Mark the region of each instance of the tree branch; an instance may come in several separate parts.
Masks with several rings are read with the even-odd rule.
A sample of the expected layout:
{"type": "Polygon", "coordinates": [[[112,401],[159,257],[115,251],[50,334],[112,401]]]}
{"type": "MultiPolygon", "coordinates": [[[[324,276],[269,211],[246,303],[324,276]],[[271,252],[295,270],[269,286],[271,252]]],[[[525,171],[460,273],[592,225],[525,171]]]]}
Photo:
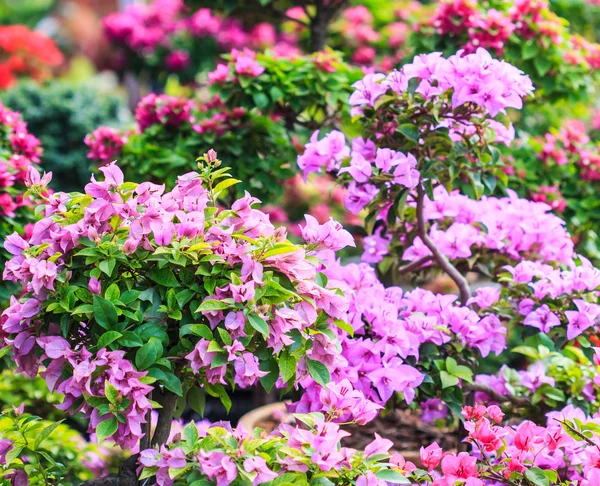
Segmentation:
{"type": "Polygon", "coordinates": [[[165,389],[163,392],[158,392],[157,400],[162,407],[159,411],[158,419],[155,431],[151,443],[151,447],[160,446],[167,442],[170,434],[173,417],[177,402],[178,397],[173,393],[165,389]]]}
{"type": "Polygon", "coordinates": [[[429,255],[420,259],[405,265],[398,268],[397,272],[399,275],[403,275],[409,273],[420,270],[425,264],[434,259],[433,255],[429,255]]]}
{"type": "Polygon", "coordinates": [[[508,395],[502,395],[498,393],[490,387],[486,385],[475,383],[464,384],[464,389],[469,391],[476,392],[480,392],[484,393],[488,395],[495,401],[499,403],[510,403],[516,406],[521,407],[526,407],[532,404],[530,402],[527,398],[516,397],[508,395]]]}
{"type": "Polygon", "coordinates": [[[417,190],[417,212],[418,234],[424,244],[431,252],[436,262],[443,271],[450,276],[459,289],[460,294],[460,298],[462,305],[466,305],[471,293],[469,285],[467,280],[440,250],[430,238],[424,216],[424,188],[420,180],[417,190]]]}
{"type": "Polygon", "coordinates": [[[137,471],[137,466],[139,455],[132,456],[123,462],[120,467],[118,476],[114,477],[105,477],[84,482],[79,486],[138,486],[137,471]]]}

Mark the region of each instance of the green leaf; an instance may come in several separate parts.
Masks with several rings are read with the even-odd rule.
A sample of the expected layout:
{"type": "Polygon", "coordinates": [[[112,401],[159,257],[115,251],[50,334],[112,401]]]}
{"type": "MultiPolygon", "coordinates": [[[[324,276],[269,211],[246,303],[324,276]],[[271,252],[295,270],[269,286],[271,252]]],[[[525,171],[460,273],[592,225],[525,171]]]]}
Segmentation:
{"type": "Polygon", "coordinates": [[[165,372],[165,378],[159,381],[170,391],[181,397],[183,394],[181,380],[174,375],[174,374],[169,372],[165,372]]]}
{"type": "Polygon", "coordinates": [[[536,467],[532,467],[526,470],[525,477],[535,485],[544,486],[549,486],[550,484],[549,479],[546,475],[542,469],[536,467]]]}
{"type": "Polygon", "coordinates": [[[183,435],[185,439],[189,446],[194,447],[196,444],[199,438],[198,430],[196,424],[192,422],[186,426],[183,430],[183,435]]]}
{"type": "Polygon", "coordinates": [[[317,383],[325,387],[331,379],[330,373],[326,366],[322,362],[315,360],[311,359],[307,357],[306,360],[308,369],[311,376],[317,383]]]}
{"type": "Polygon", "coordinates": [[[241,182],[240,180],[232,178],[229,178],[224,180],[217,184],[215,188],[213,190],[213,194],[217,195],[224,190],[232,186],[241,182]]]}
{"type": "Polygon", "coordinates": [[[98,349],[106,348],[110,344],[122,337],[122,335],[120,332],[112,330],[113,331],[108,331],[101,336],[98,341],[97,345],[98,349]]]}
{"type": "Polygon", "coordinates": [[[115,387],[108,381],[105,381],[105,395],[109,402],[114,405],[118,405],[117,401],[119,397],[119,393],[115,387]]]}
{"type": "Polygon", "coordinates": [[[253,94],[253,100],[255,105],[261,110],[267,107],[269,103],[269,99],[267,95],[265,93],[259,92],[253,94]]]}
{"type": "Polygon", "coordinates": [[[339,319],[335,319],[334,321],[335,325],[346,332],[347,332],[352,338],[354,334],[354,330],[352,326],[348,323],[339,319]]]}
{"type": "Polygon", "coordinates": [[[94,319],[99,325],[107,330],[117,324],[118,320],[118,315],[117,310],[113,303],[106,299],[96,295],[94,295],[93,300],[94,319]]]}
{"type": "Polygon", "coordinates": [[[213,334],[209,327],[203,324],[189,324],[181,327],[180,333],[180,337],[187,335],[192,334],[196,335],[208,340],[213,340],[213,334]]]}
{"type": "Polygon", "coordinates": [[[147,273],[147,277],[162,286],[167,287],[178,287],[179,283],[173,272],[170,267],[165,267],[160,269],[155,267],[147,273]]]}
{"type": "Polygon", "coordinates": [[[120,290],[117,284],[113,283],[106,289],[105,294],[105,298],[111,301],[118,301],[120,298],[120,290]]]}
{"type": "Polygon", "coordinates": [[[212,396],[220,399],[226,410],[229,414],[232,404],[231,400],[222,384],[214,384],[205,383],[205,389],[208,394],[212,396]]]}
{"type": "Polygon", "coordinates": [[[542,56],[538,56],[533,59],[534,66],[537,72],[541,76],[545,76],[551,68],[552,62],[548,57],[542,56]]]}
{"type": "Polygon", "coordinates": [[[376,473],[376,478],[380,479],[389,483],[398,484],[411,484],[411,482],[404,476],[398,472],[390,469],[382,469],[376,473]]]}
{"type": "Polygon", "coordinates": [[[116,261],[114,257],[109,257],[104,260],[100,261],[99,266],[100,270],[108,276],[112,276],[112,274],[116,265],[116,261]]]}
{"type": "Polygon", "coordinates": [[[38,433],[35,442],[34,446],[34,450],[37,450],[44,440],[64,421],[62,420],[51,424],[47,426],[38,433]]]}
{"type": "Polygon", "coordinates": [[[144,344],[142,340],[135,332],[129,331],[124,331],[119,339],[119,344],[125,347],[140,347],[144,344]]]}
{"type": "Polygon", "coordinates": [[[273,247],[273,248],[264,253],[263,258],[267,258],[278,255],[297,252],[300,249],[294,245],[280,244],[273,247]]]}
{"type": "Polygon", "coordinates": [[[265,320],[259,316],[251,314],[248,317],[249,322],[252,327],[263,335],[263,336],[268,337],[269,335],[269,329],[267,324],[265,320]]]}
{"type": "Polygon", "coordinates": [[[222,301],[214,300],[206,300],[196,309],[195,313],[206,311],[215,311],[227,309],[231,307],[230,305],[222,301]]]}
{"type": "Polygon", "coordinates": [[[197,412],[203,418],[204,414],[206,403],[206,396],[202,389],[198,386],[194,386],[189,390],[188,395],[188,402],[193,411],[197,412]]]}
{"type": "Polygon", "coordinates": [[[295,358],[289,354],[290,353],[286,350],[279,354],[279,365],[282,379],[284,383],[290,380],[296,373],[297,363],[295,358]]]}
{"type": "Polygon", "coordinates": [[[459,383],[460,379],[456,377],[451,375],[445,371],[440,371],[440,377],[443,389],[455,386],[459,383]]]}
{"type": "Polygon", "coordinates": [[[228,331],[224,329],[219,327],[217,329],[221,338],[221,339],[225,345],[231,346],[233,342],[231,336],[228,331]]]}
{"type": "Polygon", "coordinates": [[[151,365],[155,363],[162,353],[162,345],[158,339],[154,338],[150,338],[150,340],[145,344],[136,352],[135,361],[136,366],[138,370],[143,370],[148,369],[151,365]]]}
{"type": "Polygon", "coordinates": [[[117,431],[118,427],[118,421],[114,416],[100,423],[96,429],[97,441],[100,444],[109,437],[113,435],[117,431]]]}
{"type": "Polygon", "coordinates": [[[420,138],[420,134],[419,129],[415,124],[410,123],[408,124],[403,124],[398,127],[397,131],[404,135],[405,137],[414,142],[418,142],[420,138]]]}

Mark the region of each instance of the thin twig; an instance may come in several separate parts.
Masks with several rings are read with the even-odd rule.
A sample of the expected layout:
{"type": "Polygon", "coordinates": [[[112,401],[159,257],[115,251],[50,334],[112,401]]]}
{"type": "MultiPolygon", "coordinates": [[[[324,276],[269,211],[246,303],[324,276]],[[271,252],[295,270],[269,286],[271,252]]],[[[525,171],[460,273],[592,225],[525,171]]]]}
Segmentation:
{"type": "Polygon", "coordinates": [[[397,273],[400,275],[402,275],[420,270],[425,264],[434,259],[433,255],[427,255],[427,256],[398,268],[397,273]]]}
{"type": "Polygon", "coordinates": [[[439,266],[454,281],[458,288],[460,293],[460,298],[462,305],[467,305],[467,302],[471,296],[470,288],[467,280],[441,251],[429,237],[427,225],[424,216],[424,197],[425,193],[421,180],[417,188],[417,211],[418,233],[425,246],[430,250],[439,266]]]}

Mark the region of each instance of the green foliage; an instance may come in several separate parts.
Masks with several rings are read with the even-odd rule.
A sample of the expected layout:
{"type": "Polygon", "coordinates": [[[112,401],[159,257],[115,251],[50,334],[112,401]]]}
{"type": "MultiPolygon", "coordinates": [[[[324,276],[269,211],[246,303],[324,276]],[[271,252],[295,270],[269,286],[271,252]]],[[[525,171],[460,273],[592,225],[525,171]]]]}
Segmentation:
{"type": "Polygon", "coordinates": [[[107,95],[90,86],[72,84],[60,81],[52,81],[42,86],[32,83],[20,83],[16,88],[0,93],[0,100],[9,108],[21,112],[30,132],[41,140],[44,150],[41,163],[43,170],[53,172],[53,189],[66,191],[81,190],[89,180],[92,165],[86,157],[87,149],[83,140],[85,135],[100,125],[120,126],[127,118],[126,111],[119,98],[107,95]]]}
{"type": "Polygon", "coordinates": [[[94,478],[108,470],[108,461],[112,452],[108,449],[86,441],[81,434],[60,421],[50,421],[28,414],[22,414],[12,409],[6,409],[0,416],[0,438],[12,441],[12,446],[6,456],[7,464],[0,468],[0,484],[12,484],[8,478],[17,471],[24,471],[31,486],[45,486],[49,484],[59,484],[66,486],[94,478]]]}
{"type": "Polygon", "coordinates": [[[231,80],[213,85],[214,90],[229,107],[242,107],[272,113],[283,120],[289,131],[305,127],[312,131],[348,117],[348,100],[352,90],[351,85],[363,77],[362,71],[343,63],[341,53],[327,50],[313,55],[290,58],[275,57],[267,54],[257,54],[255,61],[266,70],[260,76],[252,77],[236,74],[233,62],[229,56],[224,56],[229,62],[231,80]]]}
{"type": "MultiPolygon", "coordinates": [[[[127,180],[141,182],[145,180],[166,184],[167,188],[172,188],[176,182],[177,176],[190,171],[196,167],[195,161],[198,156],[212,148],[224,159],[231,161],[232,171],[235,177],[243,182],[232,189],[232,194],[242,196],[246,190],[265,202],[273,201],[283,194],[282,181],[294,175],[296,154],[289,135],[281,124],[266,116],[246,112],[224,131],[198,133],[190,123],[184,123],[175,129],[158,124],[153,125],[143,132],[129,136],[118,159],[127,180]]],[[[196,124],[210,119],[214,112],[206,112],[194,111],[196,124]]]]}

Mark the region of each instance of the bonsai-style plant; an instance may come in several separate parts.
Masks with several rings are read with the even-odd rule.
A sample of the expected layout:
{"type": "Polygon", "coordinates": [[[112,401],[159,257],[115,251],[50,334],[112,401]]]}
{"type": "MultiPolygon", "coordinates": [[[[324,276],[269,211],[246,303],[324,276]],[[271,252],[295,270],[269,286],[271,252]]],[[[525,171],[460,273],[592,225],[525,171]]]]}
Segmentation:
{"type": "MultiPolygon", "coordinates": [[[[148,182],[139,184],[124,182],[123,174],[114,163],[101,168],[106,180],[89,182],[84,193],[44,195],[49,178],[31,170],[27,182],[32,193],[46,201],[45,217],[35,224],[30,239],[11,234],[4,245],[13,257],[6,265],[3,278],[23,284],[26,293],[20,298],[13,297],[2,318],[2,354],[10,352],[19,372],[33,377],[39,372],[51,389],[65,396],[60,408],[90,418],[90,432],[95,432],[99,442],[109,438],[134,453],[166,442],[175,410],[188,404],[202,413],[207,393],[220,399],[227,409],[231,406],[228,388],[258,386],[291,389],[302,375],[310,375],[324,385],[338,353],[332,328],[345,309],[344,297],[326,285],[309,253],[318,249],[338,250],[353,243],[351,236],[334,221],[305,230],[306,245],[294,245],[287,241],[285,229],[276,229],[262,212],[251,207],[258,201],[248,194],[225,209],[218,208],[218,198],[235,184],[212,150],[200,160],[200,171],[183,174],[172,191],[148,182]],[[160,411],[154,434],[150,433],[150,411],[160,411]]],[[[135,457],[122,472],[123,477],[135,470],[135,457]]]]}

